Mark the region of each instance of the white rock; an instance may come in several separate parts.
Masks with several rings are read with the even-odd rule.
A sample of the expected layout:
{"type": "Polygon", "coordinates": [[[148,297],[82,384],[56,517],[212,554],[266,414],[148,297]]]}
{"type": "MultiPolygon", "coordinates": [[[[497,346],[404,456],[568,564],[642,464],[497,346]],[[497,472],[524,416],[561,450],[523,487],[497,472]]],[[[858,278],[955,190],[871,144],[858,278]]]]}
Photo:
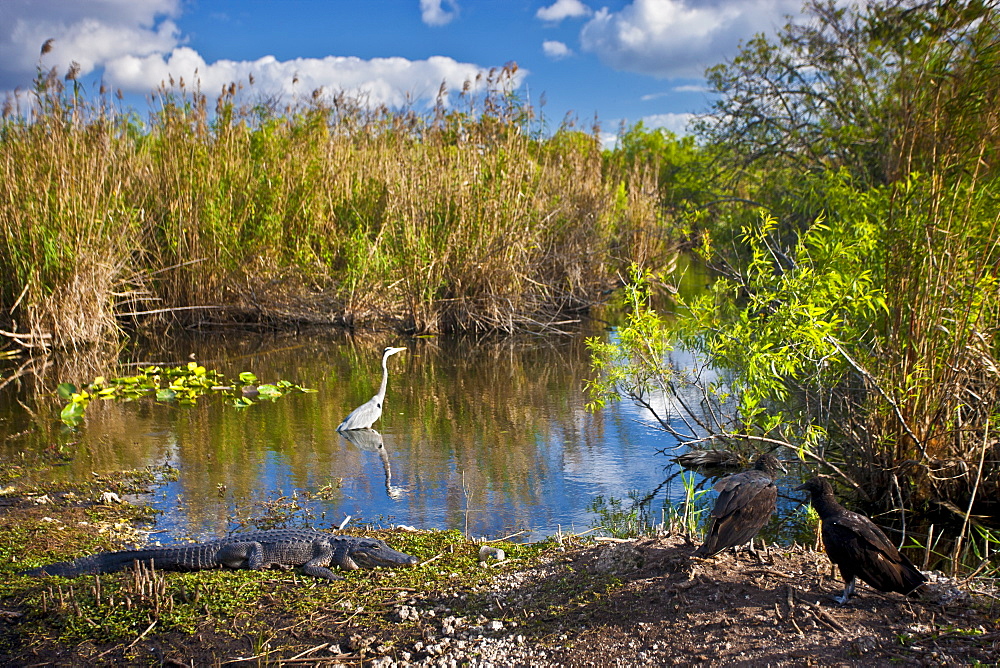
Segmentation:
{"type": "Polygon", "coordinates": [[[483,562],[491,561],[503,561],[506,557],[504,550],[487,545],[483,545],[479,551],[479,560],[483,562]]]}

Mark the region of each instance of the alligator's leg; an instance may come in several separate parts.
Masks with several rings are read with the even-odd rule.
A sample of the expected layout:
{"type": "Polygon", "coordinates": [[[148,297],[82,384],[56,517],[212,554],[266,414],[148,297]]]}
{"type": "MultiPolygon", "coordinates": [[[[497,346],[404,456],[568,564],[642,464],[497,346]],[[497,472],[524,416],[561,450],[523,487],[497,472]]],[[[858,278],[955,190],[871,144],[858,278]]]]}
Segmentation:
{"type": "Polygon", "coordinates": [[[329,580],[344,580],[343,576],[338,575],[326,566],[332,563],[335,557],[333,548],[328,540],[316,540],[313,544],[314,553],[312,559],[302,565],[302,571],[306,574],[329,580]]]}
{"type": "Polygon", "coordinates": [[[243,568],[255,570],[264,569],[264,550],[261,543],[254,541],[238,542],[229,543],[219,549],[216,559],[219,564],[236,569],[243,568]]]}
{"type": "Polygon", "coordinates": [[[350,557],[350,544],[345,541],[336,541],[332,550],[330,564],[338,566],[345,570],[356,570],[360,568],[358,564],[350,557]]]}
{"type": "Polygon", "coordinates": [[[316,564],[311,561],[302,566],[302,571],[308,575],[329,580],[344,580],[344,577],[335,573],[327,567],[316,564]]]}

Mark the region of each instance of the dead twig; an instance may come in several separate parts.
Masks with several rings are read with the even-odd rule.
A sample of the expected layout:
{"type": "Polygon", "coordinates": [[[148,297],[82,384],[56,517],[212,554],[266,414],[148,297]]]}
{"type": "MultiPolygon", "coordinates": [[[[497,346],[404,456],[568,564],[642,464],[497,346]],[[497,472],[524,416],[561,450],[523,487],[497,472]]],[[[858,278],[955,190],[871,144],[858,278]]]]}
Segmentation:
{"type": "Polygon", "coordinates": [[[318,657],[309,657],[286,659],[280,659],[276,661],[278,665],[307,663],[324,665],[328,662],[335,662],[339,665],[347,662],[361,664],[362,658],[352,654],[338,654],[318,657]]]}
{"type": "Polygon", "coordinates": [[[430,558],[419,564],[418,563],[418,567],[424,566],[433,562],[441,558],[444,554],[446,553],[442,552],[430,558]]]}
{"type": "Polygon", "coordinates": [[[835,618],[817,604],[810,604],[807,602],[803,602],[803,605],[820,621],[834,630],[842,632],[846,632],[845,627],[838,622],[835,618]]]}
{"type": "Polygon", "coordinates": [[[118,317],[134,317],[134,316],[176,312],[190,310],[215,310],[227,308],[225,306],[215,305],[206,305],[202,306],[193,306],[173,307],[140,311],[134,311],[126,313],[118,314],[118,317]]]}
{"type": "Polygon", "coordinates": [[[297,660],[306,655],[320,650],[328,647],[330,643],[324,643],[305,650],[294,656],[282,661],[289,662],[297,660]]]}
{"type": "Polygon", "coordinates": [[[797,577],[792,575],[769,569],[762,569],[751,569],[744,571],[744,573],[751,574],[767,574],[778,577],[790,579],[797,577]]]}

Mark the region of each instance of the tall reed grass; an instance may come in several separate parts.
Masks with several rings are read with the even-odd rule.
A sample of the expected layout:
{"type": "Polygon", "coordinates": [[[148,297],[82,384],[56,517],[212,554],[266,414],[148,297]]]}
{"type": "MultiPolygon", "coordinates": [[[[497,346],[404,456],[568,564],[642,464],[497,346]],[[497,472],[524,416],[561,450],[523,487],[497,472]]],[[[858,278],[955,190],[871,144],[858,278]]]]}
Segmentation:
{"type": "Polygon", "coordinates": [[[389,325],[409,332],[504,331],[551,326],[593,303],[624,263],[646,261],[664,252],[651,178],[603,168],[598,137],[563,127],[545,139],[532,109],[507,92],[513,66],[491,73],[483,95],[461,94],[457,108],[440,103],[431,111],[368,109],[357,100],[317,93],[306,102],[284,108],[239,102],[256,96],[251,84],[226,86],[210,109],[209,96],[181,80],[159,89],[147,120],[123,108],[103,91],[89,100],[69,72],[71,88],[53,71],[38,76],[35,105],[27,110],[6,107],[0,130],[0,314],[6,334],[22,345],[71,346],[116,338],[123,327],[272,321],[330,323],[356,327],[389,325]]]}
{"type": "MultiPolygon", "coordinates": [[[[1000,505],[1000,442],[997,438],[997,407],[1000,403],[1000,218],[1000,172],[997,167],[1000,131],[1000,88],[995,73],[1000,61],[996,47],[1000,21],[994,11],[963,28],[962,39],[932,41],[917,53],[916,66],[906,69],[897,84],[900,93],[892,168],[900,175],[882,212],[885,229],[884,279],[890,307],[879,350],[871,355],[867,414],[857,454],[876,482],[899,491],[899,478],[913,481],[912,497],[944,505],[968,525],[975,511],[996,513],[1000,505]]],[[[909,493],[905,485],[897,494],[901,500],[909,493]]]]}

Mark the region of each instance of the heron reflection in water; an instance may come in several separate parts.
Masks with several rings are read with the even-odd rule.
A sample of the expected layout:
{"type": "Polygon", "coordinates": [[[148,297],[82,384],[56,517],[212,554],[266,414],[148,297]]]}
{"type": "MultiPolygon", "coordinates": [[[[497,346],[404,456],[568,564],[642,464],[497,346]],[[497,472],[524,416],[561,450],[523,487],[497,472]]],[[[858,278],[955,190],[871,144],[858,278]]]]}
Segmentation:
{"type": "Polygon", "coordinates": [[[393,499],[401,499],[405,494],[407,487],[393,486],[391,482],[392,475],[388,453],[384,445],[382,434],[375,430],[366,428],[341,431],[340,434],[353,445],[362,451],[378,453],[384,467],[386,491],[389,497],[393,499]]]}

